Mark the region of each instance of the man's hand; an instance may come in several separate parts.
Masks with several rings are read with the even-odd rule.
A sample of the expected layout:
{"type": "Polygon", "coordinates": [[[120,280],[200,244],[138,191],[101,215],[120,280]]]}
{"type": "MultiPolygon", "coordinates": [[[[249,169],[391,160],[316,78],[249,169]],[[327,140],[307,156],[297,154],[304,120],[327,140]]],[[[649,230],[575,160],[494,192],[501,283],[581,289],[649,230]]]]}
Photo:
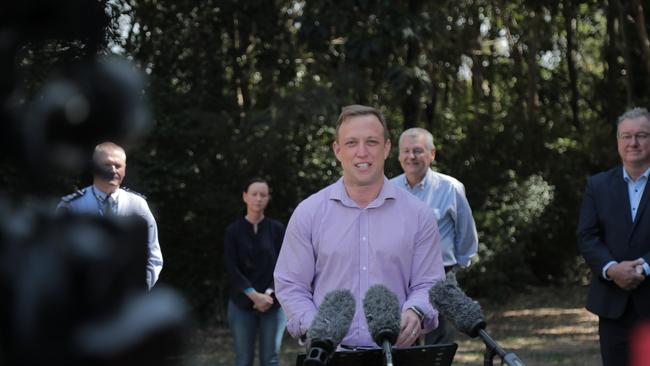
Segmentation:
{"type": "Polygon", "coordinates": [[[632,290],[638,287],[645,277],[643,273],[639,273],[636,268],[644,263],[644,259],[639,259],[632,261],[624,261],[613,265],[607,269],[607,274],[616,284],[618,286],[626,290],[632,290]]]}
{"type": "Polygon", "coordinates": [[[247,296],[253,301],[254,305],[253,308],[261,312],[265,312],[271,308],[274,302],[273,298],[269,295],[257,292],[252,292],[247,296]]]}
{"type": "Polygon", "coordinates": [[[395,346],[401,347],[410,346],[417,340],[420,334],[421,328],[421,323],[419,317],[412,309],[408,309],[401,314],[400,333],[396,342],[395,346]]]}

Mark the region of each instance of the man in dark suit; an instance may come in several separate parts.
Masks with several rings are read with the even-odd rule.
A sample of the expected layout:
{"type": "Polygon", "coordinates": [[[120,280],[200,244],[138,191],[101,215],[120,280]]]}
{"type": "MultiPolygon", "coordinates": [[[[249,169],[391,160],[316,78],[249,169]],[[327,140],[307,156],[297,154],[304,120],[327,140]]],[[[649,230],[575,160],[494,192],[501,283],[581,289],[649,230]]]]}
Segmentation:
{"type": "Polygon", "coordinates": [[[617,121],[617,147],[623,165],[589,177],[584,193],[577,232],[579,249],[593,274],[586,309],[599,316],[599,331],[601,354],[604,366],[623,366],[629,364],[629,339],[633,329],[642,319],[650,316],[650,281],[644,280],[650,274],[650,212],[647,208],[650,193],[646,189],[650,168],[650,113],[644,108],[635,108],[624,113],[617,121]]]}

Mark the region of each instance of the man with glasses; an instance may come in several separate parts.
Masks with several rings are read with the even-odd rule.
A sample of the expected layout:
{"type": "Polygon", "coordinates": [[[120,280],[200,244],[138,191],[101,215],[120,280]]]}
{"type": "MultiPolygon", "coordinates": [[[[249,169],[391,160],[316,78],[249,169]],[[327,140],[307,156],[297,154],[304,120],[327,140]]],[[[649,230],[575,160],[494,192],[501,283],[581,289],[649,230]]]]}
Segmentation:
{"type": "Polygon", "coordinates": [[[650,114],[646,108],[634,108],[621,115],[617,121],[617,146],[622,165],[588,178],[583,196],[577,233],[579,250],[593,273],[586,308],[599,317],[599,332],[601,355],[604,366],[629,364],[629,346],[632,332],[641,320],[650,316],[650,284],[644,280],[650,273],[650,224],[650,212],[646,212],[648,195],[645,190],[650,172],[650,114]]]}
{"type": "MultiPolygon", "coordinates": [[[[410,192],[432,209],[440,231],[442,256],[444,268],[448,278],[455,280],[455,271],[457,267],[466,267],[470,265],[472,257],[476,255],[478,244],[476,227],[470,206],[466,198],[463,184],[453,177],[435,172],[431,169],[431,165],[435,158],[436,151],[432,134],[427,130],[420,128],[411,128],[402,133],[399,140],[399,154],[398,158],[404,174],[391,179],[392,183],[410,192]]],[[[452,343],[454,331],[453,325],[439,315],[439,326],[425,337],[426,344],[452,343]]]]}

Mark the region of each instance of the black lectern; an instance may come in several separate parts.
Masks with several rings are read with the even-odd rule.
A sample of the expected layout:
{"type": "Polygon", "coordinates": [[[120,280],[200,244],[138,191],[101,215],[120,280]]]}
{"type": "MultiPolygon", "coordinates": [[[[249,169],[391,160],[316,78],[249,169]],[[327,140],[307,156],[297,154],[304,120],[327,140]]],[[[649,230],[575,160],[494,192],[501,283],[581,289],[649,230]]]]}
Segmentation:
{"type": "MultiPolygon", "coordinates": [[[[397,348],[392,349],[393,364],[396,366],[451,366],[458,345],[454,343],[452,344],[443,344],[397,348]]],[[[384,365],[382,350],[378,348],[377,349],[359,350],[348,350],[338,351],[333,354],[328,364],[330,366],[380,366],[384,365]]],[[[296,362],[296,366],[303,366],[303,362],[307,354],[302,353],[297,356],[296,362]]]]}

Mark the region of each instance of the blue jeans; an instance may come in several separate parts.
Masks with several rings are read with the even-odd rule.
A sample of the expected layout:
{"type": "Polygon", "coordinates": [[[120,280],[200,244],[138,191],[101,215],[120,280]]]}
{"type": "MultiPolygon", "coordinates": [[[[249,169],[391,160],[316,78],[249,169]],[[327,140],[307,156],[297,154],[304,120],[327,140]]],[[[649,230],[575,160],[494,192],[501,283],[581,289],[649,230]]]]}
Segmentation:
{"type": "Polygon", "coordinates": [[[233,334],[236,359],[235,366],[252,366],[254,361],[256,336],[259,334],[259,350],[260,366],[270,366],[279,365],[279,355],[282,339],[286,325],[286,319],[284,313],[281,308],[270,309],[267,312],[261,313],[251,310],[244,310],[238,307],[231,301],[228,302],[228,320],[231,332],[233,334]]]}

